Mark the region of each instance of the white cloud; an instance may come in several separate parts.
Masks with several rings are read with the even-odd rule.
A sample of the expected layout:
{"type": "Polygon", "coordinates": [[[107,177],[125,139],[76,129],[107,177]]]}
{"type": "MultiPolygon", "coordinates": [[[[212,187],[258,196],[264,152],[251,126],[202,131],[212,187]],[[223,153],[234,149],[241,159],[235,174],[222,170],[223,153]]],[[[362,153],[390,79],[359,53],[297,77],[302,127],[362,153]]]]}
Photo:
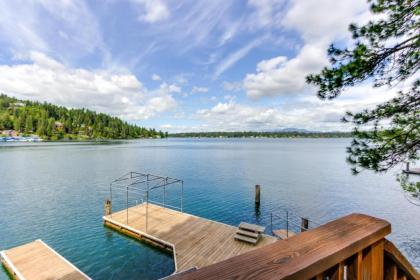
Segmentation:
{"type": "Polygon", "coordinates": [[[320,70],[328,61],[323,48],[315,44],[310,44],[304,46],[296,57],[289,60],[283,56],[276,57],[268,60],[261,61],[257,66],[257,73],[253,74],[247,74],[244,80],[244,86],[248,96],[255,98],[266,96],[287,95],[302,92],[305,88],[307,86],[305,80],[306,75],[320,70]]]}
{"type": "Polygon", "coordinates": [[[30,50],[51,54],[64,60],[69,60],[72,58],[78,58],[97,51],[103,56],[103,61],[107,64],[110,60],[110,54],[104,42],[98,22],[86,3],[82,0],[62,1],[49,0],[35,1],[25,1],[17,0],[15,1],[0,1],[0,42],[4,42],[13,51],[17,53],[26,53],[30,50]]]}
{"type": "Polygon", "coordinates": [[[219,39],[219,46],[222,46],[231,41],[238,32],[241,26],[241,22],[240,20],[238,21],[232,22],[228,25],[227,26],[226,30],[224,31],[219,39]]]}
{"type": "Polygon", "coordinates": [[[171,130],[175,127],[173,125],[169,124],[162,124],[164,125],[160,125],[160,129],[166,131],[171,130]]]}
{"type": "Polygon", "coordinates": [[[216,78],[226,71],[234,65],[241,59],[244,57],[253,49],[264,42],[266,36],[262,36],[255,39],[251,41],[244,46],[234,52],[230,54],[225,58],[221,60],[221,61],[216,67],[213,77],[216,78]]]}
{"type": "Polygon", "coordinates": [[[272,106],[258,106],[238,103],[234,98],[230,98],[226,95],[225,102],[219,102],[211,108],[201,109],[196,112],[196,119],[203,121],[207,130],[220,131],[241,131],[245,130],[264,131],[288,127],[302,128],[310,130],[328,131],[339,130],[346,131],[351,130],[353,124],[345,124],[340,121],[346,111],[357,112],[367,108],[372,108],[386,100],[394,97],[398,89],[394,91],[390,91],[386,88],[373,88],[367,83],[358,87],[347,90],[343,98],[327,101],[321,100],[314,95],[301,96],[292,100],[272,106]]]}
{"type": "Polygon", "coordinates": [[[28,58],[28,63],[12,65],[0,65],[0,91],[17,97],[50,102],[65,106],[81,108],[83,107],[131,120],[138,120],[150,118],[159,113],[174,109],[176,102],[170,93],[180,91],[179,87],[165,84],[155,91],[147,90],[137,78],[132,73],[115,73],[105,69],[89,70],[78,68],[70,68],[58,61],[39,52],[31,52],[28,58]]]}
{"type": "Polygon", "coordinates": [[[286,1],[282,0],[248,0],[248,5],[254,8],[254,12],[251,16],[251,28],[255,28],[268,27],[277,24],[280,19],[281,9],[284,5],[286,1]]]}
{"type": "Polygon", "coordinates": [[[264,60],[258,63],[257,66],[257,72],[266,72],[274,70],[283,64],[288,60],[287,57],[283,56],[279,56],[268,60],[264,60]]]}
{"type": "Polygon", "coordinates": [[[180,74],[176,75],[174,79],[176,83],[181,84],[183,85],[188,83],[187,74],[180,74]]]}
{"type": "Polygon", "coordinates": [[[38,17],[30,4],[24,6],[26,7],[19,10],[19,17],[16,16],[16,7],[19,3],[12,1],[0,1],[0,41],[9,43],[18,50],[23,50],[27,48],[34,49],[43,50],[45,51],[49,49],[49,46],[42,36],[38,17]]]}
{"type": "Polygon", "coordinates": [[[205,93],[209,91],[210,90],[206,87],[200,87],[194,86],[191,91],[193,93],[205,93]]]}
{"type": "Polygon", "coordinates": [[[182,89],[181,87],[175,84],[171,84],[163,83],[160,86],[160,92],[167,93],[181,93],[182,89]]]}
{"type": "Polygon", "coordinates": [[[243,87],[243,83],[241,82],[229,82],[225,81],[224,83],[223,81],[223,89],[229,91],[237,91],[242,89],[243,87]]]}
{"type": "Polygon", "coordinates": [[[175,100],[171,95],[163,94],[161,96],[153,97],[147,101],[145,108],[146,108],[145,111],[149,113],[145,115],[155,116],[155,113],[160,113],[168,111],[175,108],[177,104],[175,100]]]}
{"type": "Polygon", "coordinates": [[[284,56],[280,56],[261,61],[258,65],[255,73],[247,74],[244,80],[244,85],[247,95],[251,97],[273,96],[300,93],[304,91],[307,87],[305,78],[308,74],[320,71],[324,66],[328,65],[328,60],[326,54],[327,47],[331,42],[349,38],[348,26],[351,22],[364,17],[367,12],[367,6],[364,0],[345,0],[341,1],[329,0],[314,0],[300,1],[294,0],[281,22],[282,26],[287,29],[299,32],[304,42],[304,44],[295,57],[288,59],[284,56]],[[334,12],[325,16],[327,10],[334,12]]]}
{"type": "Polygon", "coordinates": [[[305,42],[314,42],[318,40],[327,41],[349,37],[348,26],[351,22],[357,21],[363,14],[368,13],[369,6],[365,0],[343,0],[339,1],[331,0],[310,0],[300,1],[294,0],[291,5],[281,23],[283,27],[299,32],[305,42]],[[326,17],[326,11],[332,11],[328,13],[326,17]]]}
{"type": "Polygon", "coordinates": [[[161,0],[131,0],[135,3],[141,6],[141,13],[139,16],[139,20],[144,21],[149,23],[153,23],[164,20],[168,18],[169,18],[170,14],[169,10],[166,4],[161,0]]]}
{"type": "Polygon", "coordinates": [[[161,79],[162,78],[158,75],[154,73],[152,76],[152,80],[155,81],[160,81],[161,79]]]}

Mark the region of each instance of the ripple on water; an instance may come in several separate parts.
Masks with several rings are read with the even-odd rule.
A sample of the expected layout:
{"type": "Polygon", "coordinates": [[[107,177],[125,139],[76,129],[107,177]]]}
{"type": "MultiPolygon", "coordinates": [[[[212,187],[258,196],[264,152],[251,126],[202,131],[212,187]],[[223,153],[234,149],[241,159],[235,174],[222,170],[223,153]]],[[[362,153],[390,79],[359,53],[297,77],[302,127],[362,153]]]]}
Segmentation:
{"type": "MultiPolygon", "coordinates": [[[[284,217],[286,209],[295,223],[299,224],[299,216],[305,216],[319,223],[328,221],[353,212],[361,212],[386,219],[392,223],[393,231],[390,238],[403,251],[416,267],[420,269],[420,224],[412,221],[420,221],[420,208],[408,203],[401,192],[393,174],[375,174],[367,172],[353,177],[345,161],[345,149],[348,139],[234,139],[202,140],[176,139],[171,140],[156,140],[128,141],[121,144],[94,145],[89,143],[77,144],[53,144],[45,143],[30,146],[0,147],[0,203],[2,214],[0,218],[0,248],[7,248],[41,238],[82,270],[95,279],[157,279],[173,272],[174,264],[170,255],[117,233],[102,226],[103,201],[108,195],[109,182],[128,171],[135,170],[182,178],[185,182],[185,209],[190,213],[234,225],[242,221],[253,222],[270,225],[270,211],[284,217]],[[262,185],[262,202],[259,216],[255,212],[253,200],[255,183],[262,185]]],[[[274,227],[285,227],[282,219],[273,219],[274,227]]],[[[121,198],[119,205],[114,205],[114,210],[123,207],[121,198]]],[[[8,279],[3,270],[0,274],[0,279],[8,279]]],[[[140,198],[132,197],[132,202],[140,198]]]]}

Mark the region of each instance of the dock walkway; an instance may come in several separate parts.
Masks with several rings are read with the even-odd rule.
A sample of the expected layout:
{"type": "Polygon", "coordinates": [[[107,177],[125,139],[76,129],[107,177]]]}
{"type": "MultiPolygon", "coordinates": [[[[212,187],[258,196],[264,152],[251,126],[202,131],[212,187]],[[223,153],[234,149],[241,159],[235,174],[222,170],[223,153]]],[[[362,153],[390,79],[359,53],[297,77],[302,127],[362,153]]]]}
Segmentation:
{"type": "Polygon", "coordinates": [[[41,240],[37,240],[20,246],[0,252],[1,260],[8,272],[16,279],[22,280],[26,279],[37,280],[57,279],[64,280],[86,280],[90,278],[41,240]]]}
{"type": "Polygon", "coordinates": [[[201,268],[230,258],[275,242],[278,240],[271,236],[263,235],[258,244],[253,245],[233,239],[238,228],[229,225],[209,220],[149,203],[148,206],[148,227],[146,231],[146,204],[142,204],[128,208],[128,221],[126,209],[103,217],[104,224],[126,234],[141,240],[144,240],[165,248],[173,252],[175,264],[175,270],[179,272],[196,267],[201,268]]]}

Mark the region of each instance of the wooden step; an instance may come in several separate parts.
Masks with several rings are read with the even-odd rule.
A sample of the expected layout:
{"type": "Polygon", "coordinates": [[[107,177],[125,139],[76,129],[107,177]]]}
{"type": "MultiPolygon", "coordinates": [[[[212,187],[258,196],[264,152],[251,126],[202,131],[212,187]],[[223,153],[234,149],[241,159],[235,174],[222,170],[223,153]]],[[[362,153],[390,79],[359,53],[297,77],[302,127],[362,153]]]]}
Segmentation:
{"type": "Polygon", "coordinates": [[[246,222],[241,222],[239,226],[240,229],[251,231],[255,232],[260,233],[264,232],[265,228],[265,227],[253,224],[245,223],[246,222]]]}
{"type": "Polygon", "coordinates": [[[258,240],[259,235],[260,234],[255,232],[239,229],[237,230],[237,234],[253,238],[257,238],[258,240]]]}
{"type": "Polygon", "coordinates": [[[248,243],[253,244],[255,245],[258,241],[258,239],[247,237],[239,234],[235,234],[234,238],[237,240],[243,241],[248,243]]]}

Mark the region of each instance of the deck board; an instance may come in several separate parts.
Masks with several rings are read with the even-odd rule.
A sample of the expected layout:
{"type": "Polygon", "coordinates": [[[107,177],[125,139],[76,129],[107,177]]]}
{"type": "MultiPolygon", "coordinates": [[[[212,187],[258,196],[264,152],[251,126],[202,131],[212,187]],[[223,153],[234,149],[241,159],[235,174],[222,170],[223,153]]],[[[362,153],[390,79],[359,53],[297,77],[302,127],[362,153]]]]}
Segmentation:
{"type": "Polygon", "coordinates": [[[183,271],[195,267],[199,268],[207,266],[264,246],[277,241],[277,239],[267,235],[263,235],[257,245],[248,244],[233,239],[237,228],[229,225],[209,220],[163,207],[149,203],[149,220],[148,229],[146,232],[146,204],[141,204],[128,209],[128,223],[125,209],[104,217],[105,224],[117,225],[121,227],[128,227],[133,229],[140,233],[146,234],[158,241],[162,241],[171,245],[175,255],[175,259],[176,271],[183,271]]]}
{"type": "Polygon", "coordinates": [[[61,256],[46,244],[40,240],[37,240],[26,244],[7,250],[1,252],[1,258],[2,262],[8,271],[17,279],[44,280],[50,279],[73,280],[85,280],[90,278],[61,256]]]}

